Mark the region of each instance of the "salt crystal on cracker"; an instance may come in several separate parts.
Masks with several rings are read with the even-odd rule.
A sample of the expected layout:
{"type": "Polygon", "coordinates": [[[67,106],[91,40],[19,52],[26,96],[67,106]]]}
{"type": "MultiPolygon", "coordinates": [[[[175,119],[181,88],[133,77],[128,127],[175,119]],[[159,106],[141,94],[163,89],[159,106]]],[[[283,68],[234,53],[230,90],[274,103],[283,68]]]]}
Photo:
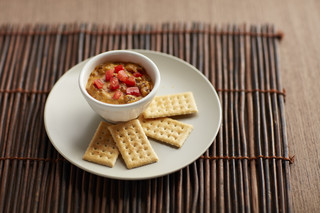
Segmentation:
{"type": "Polygon", "coordinates": [[[119,152],[108,129],[109,123],[101,121],[99,125],[83,157],[83,159],[91,162],[112,167],[114,166],[119,154],[119,152]]]}
{"type": "Polygon", "coordinates": [[[147,137],[144,132],[142,127],[138,119],[136,119],[131,121],[110,126],[108,128],[116,144],[127,167],[129,169],[149,164],[153,163],[158,161],[158,158],[151,145],[147,137]]]}
{"type": "Polygon", "coordinates": [[[198,111],[192,92],[187,92],[183,93],[169,95],[155,97],[148,107],[143,113],[144,118],[153,118],[166,117],[191,114],[198,112],[198,111]]]}
{"type": "Polygon", "coordinates": [[[189,124],[186,124],[176,120],[169,118],[146,119],[145,119],[141,115],[140,120],[141,124],[144,129],[145,133],[147,136],[155,139],[169,144],[179,148],[183,145],[185,141],[191,132],[193,128],[193,126],[189,124]]]}

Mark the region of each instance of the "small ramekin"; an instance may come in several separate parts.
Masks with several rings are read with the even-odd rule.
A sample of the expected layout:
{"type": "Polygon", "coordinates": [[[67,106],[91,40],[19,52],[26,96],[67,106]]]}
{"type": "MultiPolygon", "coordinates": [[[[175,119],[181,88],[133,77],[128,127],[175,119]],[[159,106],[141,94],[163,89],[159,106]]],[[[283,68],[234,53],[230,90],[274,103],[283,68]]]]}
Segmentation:
{"type": "Polygon", "coordinates": [[[87,63],[84,66],[80,73],[78,81],[80,89],[84,97],[93,110],[101,116],[104,120],[114,123],[123,122],[131,120],[137,118],[149,105],[157,93],[159,88],[161,79],[159,69],[153,61],[147,57],[141,54],[134,51],[128,50],[114,50],[112,51],[104,52],[89,59],[87,63]],[[151,78],[154,84],[152,91],[146,96],[139,100],[135,102],[126,104],[110,104],[102,102],[94,98],[87,92],[86,87],[87,82],[91,72],[94,70],[97,65],[107,62],[130,62],[135,63],[141,65],[145,69],[147,73],[151,78]]]}

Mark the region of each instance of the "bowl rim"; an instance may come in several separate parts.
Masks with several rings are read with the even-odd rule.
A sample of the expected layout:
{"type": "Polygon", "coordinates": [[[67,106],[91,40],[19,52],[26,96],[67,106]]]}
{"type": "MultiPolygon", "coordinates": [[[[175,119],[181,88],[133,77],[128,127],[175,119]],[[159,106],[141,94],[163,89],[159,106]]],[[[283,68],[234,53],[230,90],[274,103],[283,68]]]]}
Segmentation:
{"type": "MultiPolygon", "coordinates": [[[[82,93],[86,98],[88,98],[95,103],[101,106],[112,108],[134,108],[138,106],[138,105],[142,105],[149,101],[154,97],[157,92],[160,85],[161,77],[160,72],[158,68],[154,62],[151,59],[144,55],[133,50],[111,50],[99,54],[89,58],[87,62],[82,69],[79,76],[78,81],[79,86],[82,93]],[[94,98],[89,94],[85,88],[85,85],[83,85],[84,79],[83,79],[87,70],[86,68],[90,65],[96,60],[111,55],[120,54],[129,54],[137,56],[148,62],[153,68],[155,72],[155,76],[153,89],[151,91],[148,95],[137,101],[131,103],[123,104],[111,104],[100,101],[94,98]]],[[[133,63],[135,63],[134,60],[133,63]]]]}

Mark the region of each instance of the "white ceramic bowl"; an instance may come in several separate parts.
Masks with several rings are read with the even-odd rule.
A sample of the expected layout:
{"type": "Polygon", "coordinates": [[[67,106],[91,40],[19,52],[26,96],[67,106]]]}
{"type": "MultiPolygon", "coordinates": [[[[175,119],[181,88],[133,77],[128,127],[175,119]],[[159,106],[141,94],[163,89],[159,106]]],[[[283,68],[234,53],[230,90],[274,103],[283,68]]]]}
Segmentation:
{"type": "Polygon", "coordinates": [[[111,51],[105,52],[91,58],[84,66],[80,73],[79,80],[79,86],[82,93],[86,100],[93,110],[99,114],[103,118],[107,121],[114,123],[123,122],[137,118],[148,106],[157,93],[160,83],[160,73],[157,67],[154,62],[147,57],[139,53],[133,51],[127,50],[115,50],[111,51]],[[135,102],[126,104],[110,104],[102,102],[90,96],[86,90],[86,85],[91,72],[95,69],[96,66],[106,62],[130,62],[135,63],[141,65],[145,69],[147,73],[151,78],[154,84],[152,91],[146,96],[139,100],[135,102]]]}

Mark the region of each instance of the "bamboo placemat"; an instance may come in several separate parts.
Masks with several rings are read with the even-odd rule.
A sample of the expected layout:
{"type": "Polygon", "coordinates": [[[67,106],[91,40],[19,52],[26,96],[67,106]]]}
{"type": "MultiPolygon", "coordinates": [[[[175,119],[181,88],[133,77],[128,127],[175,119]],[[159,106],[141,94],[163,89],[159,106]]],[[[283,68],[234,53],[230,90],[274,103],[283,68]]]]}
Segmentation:
{"type": "Polygon", "coordinates": [[[177,24],[139,25],[116,25],[112,26],[77,24],[61,25],[12,26],[8,25],[0,26],[0,100],[1,104],[0,153],[0,212],[28,212],[32,211],[47,212],[255,212],[291,212],[289,164],[293,162],[293,158],[289,156],[284,110],[285,92],[281,85],[278,47],[282,34],[276,31],[272,25],[254,26],[237,26],[230,25],[220,26],[198,23],[191,24],[175,23],[177,24]],[[164,52],[181,58],[195,66],[212,82],[219,95],[223,111],[223,119],[219,133],[212,145],[198,160],[178,172],[151,180],[129,181],[107,179],[86,172],[72,165],[61,157],[51,144],[46,135],[43,119],[45,101],[51,88],[63,73],[76,64],[93,55],[112,49],[147,49],[164,52]]]}

